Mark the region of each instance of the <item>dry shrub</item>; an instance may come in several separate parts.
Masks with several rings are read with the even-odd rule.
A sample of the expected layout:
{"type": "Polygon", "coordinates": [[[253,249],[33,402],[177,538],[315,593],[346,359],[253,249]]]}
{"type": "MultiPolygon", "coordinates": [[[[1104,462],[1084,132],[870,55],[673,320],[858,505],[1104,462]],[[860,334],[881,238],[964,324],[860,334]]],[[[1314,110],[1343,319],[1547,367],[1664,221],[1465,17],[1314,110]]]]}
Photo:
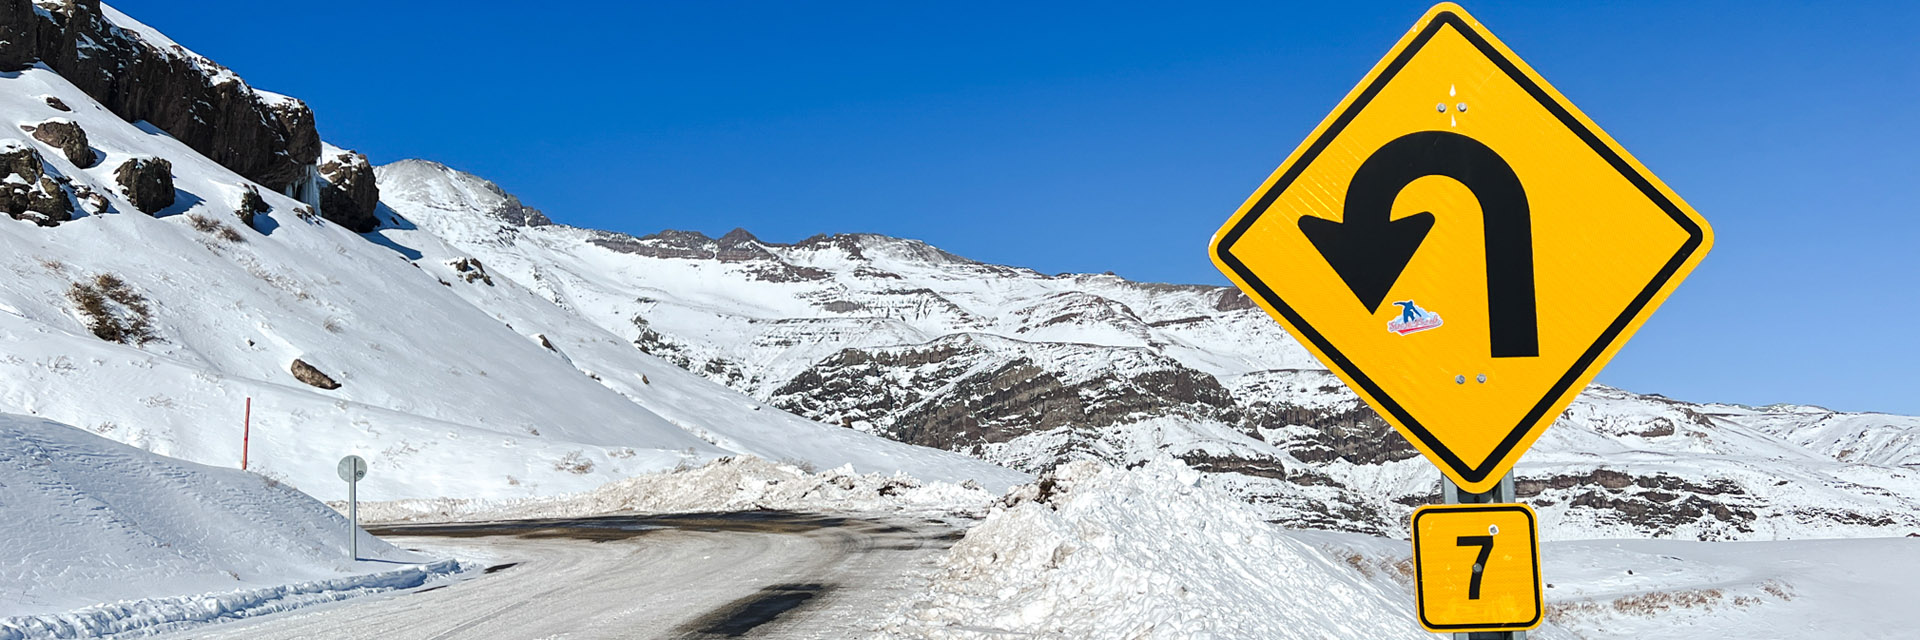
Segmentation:
{"type": "Polygon", "coordinates": [[[1697,608],[1709,606],[1724,599],[1724,593],[1718,589],[1692,589],[1688,590],[1655,592],[1621,597],[1612,602],[1612,606],[1617,612],[1633,614],[1651,615],[1677,608],[1697,608]]]}
{"type": "Polygon", "coordinates": [[[582,475],[589,473],[594,469],[594,462],[583,455],[582,451],[574,451],[569,453],[559,461],[555,463],[556,470],[582,475]]]}
{"type": "Polygon", "coordinates": [[[231,243],[245,242],[246,238],[230,227],[208,216],[197,214],[193,214],[188,217],[191,225],[194,229],[231,243]]]}
{"type": "Polygon", "coordinates": [[[151,311],[145,298],[127,286],[125,282],[113,274],[98,274],[91,283],[77,282],[70,287],[68,295],[86,321],[89,331],[103,340],[138,346],[157,340],[151,322],[151,311]]]}

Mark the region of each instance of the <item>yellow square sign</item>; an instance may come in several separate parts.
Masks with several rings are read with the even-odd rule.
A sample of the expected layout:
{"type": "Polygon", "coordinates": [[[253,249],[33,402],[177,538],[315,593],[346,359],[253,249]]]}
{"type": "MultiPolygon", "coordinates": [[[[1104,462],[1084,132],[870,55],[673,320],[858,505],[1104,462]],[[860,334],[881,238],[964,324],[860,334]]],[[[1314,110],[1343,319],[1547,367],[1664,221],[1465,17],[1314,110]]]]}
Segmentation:
{"type": "Polygon", "coordinates": [[[1432,8],[1215,235],[1214,263],[1457,484],[1473,494],[1489,491],[1710,249],[1713,235],[1703,219],[1464,11],[1449,2],[1432,8]]]}
{"type": "Polygon", "coordinates": [[[1422,627],[1435,632],[1530,630],[1540,625],[1543,611],[1535,513],[1523,504],[1481,504],[1477,505],[1431,505],[1416,510],[1412,518],[1417,610],[1422,627]]]}

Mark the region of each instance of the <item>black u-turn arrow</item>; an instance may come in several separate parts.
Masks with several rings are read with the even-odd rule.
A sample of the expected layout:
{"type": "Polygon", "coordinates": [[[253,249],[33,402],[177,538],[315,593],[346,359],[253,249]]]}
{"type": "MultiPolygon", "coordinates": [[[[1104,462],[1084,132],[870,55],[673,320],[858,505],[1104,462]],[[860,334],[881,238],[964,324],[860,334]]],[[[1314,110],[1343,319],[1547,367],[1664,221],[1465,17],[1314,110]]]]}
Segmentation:
{"type": "Polygon", "coordinates": [[[1309,216],[1300,218],[1298,226],[1370,312],[1376,312],[1436,221],[1431,211],[1390,220],[1392,204],[1401,190],[1417,179],[1428,176],[1447,176],[1465,185],[1477,199],[1483,212],[1491,357],[1538,357],[1538,330],[1529,208],[1523,187],[1509,164],[1490,148],[1468,136],[1445,131],[1424,131],[1396,138],[1370,155],[1357,171],[1347,191],[1341,223],[1309,216]]]}

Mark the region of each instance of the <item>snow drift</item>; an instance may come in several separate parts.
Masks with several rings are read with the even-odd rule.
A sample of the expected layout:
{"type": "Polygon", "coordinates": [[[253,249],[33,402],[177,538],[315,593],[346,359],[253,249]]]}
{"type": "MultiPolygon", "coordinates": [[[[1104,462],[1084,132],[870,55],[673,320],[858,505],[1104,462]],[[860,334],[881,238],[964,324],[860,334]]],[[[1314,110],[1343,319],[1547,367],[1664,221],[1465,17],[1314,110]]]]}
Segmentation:
{"type": "Polygon", "coordinates": [[[1035,484],[1015,488],[1007,502],[953,546],[930,590],[888,626],[887,632],[900,637],[955,638],[1005,634],[1068,638],[1239,638],[1316,639],[1332,637],[1421,638],[1409,599],[1388,581],[1369,580],[1342,560],[1259,519],[1251,507],[1222,492],[1196,485],[1201,474],[1166,458],[1131,472],[1084,460],[1064,465],[1035,484]]]}
{"type": "Polygon", "coordinates": [[[0,638],[93,636],[147,627],[243,616],[373,592],[412,587],[455,569],[455,564],[398,549],[357,529],[360,561],[349,560],[346,535],[350,524],[334,510],[291,488],[255,474],[172,460],[41,419],[0,414],[0,506],[7,515],[6,533],[0,543],[0,638]]]}

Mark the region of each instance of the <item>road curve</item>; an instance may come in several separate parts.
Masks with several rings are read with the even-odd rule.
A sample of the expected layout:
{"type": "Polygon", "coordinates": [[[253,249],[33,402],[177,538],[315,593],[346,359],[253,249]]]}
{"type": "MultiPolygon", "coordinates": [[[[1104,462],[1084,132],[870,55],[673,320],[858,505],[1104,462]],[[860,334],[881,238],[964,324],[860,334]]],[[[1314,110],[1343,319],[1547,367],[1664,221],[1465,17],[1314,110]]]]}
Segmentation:
{"type": "Polygon", "coordinates": [[[544,638],[842,638],[868,635],[900,606],[903,596],[923,585],[935,558],[959,536],[958,530],[939,522],[901,518],[875,519],[783,512],[764,511],[389,527],[373,531],[399,546],[496,559],[484,574],[449,584],[433,585],[401,594],[366,598],[193,629],[163,636],[167,638],[428,640],[544,638]]]}

